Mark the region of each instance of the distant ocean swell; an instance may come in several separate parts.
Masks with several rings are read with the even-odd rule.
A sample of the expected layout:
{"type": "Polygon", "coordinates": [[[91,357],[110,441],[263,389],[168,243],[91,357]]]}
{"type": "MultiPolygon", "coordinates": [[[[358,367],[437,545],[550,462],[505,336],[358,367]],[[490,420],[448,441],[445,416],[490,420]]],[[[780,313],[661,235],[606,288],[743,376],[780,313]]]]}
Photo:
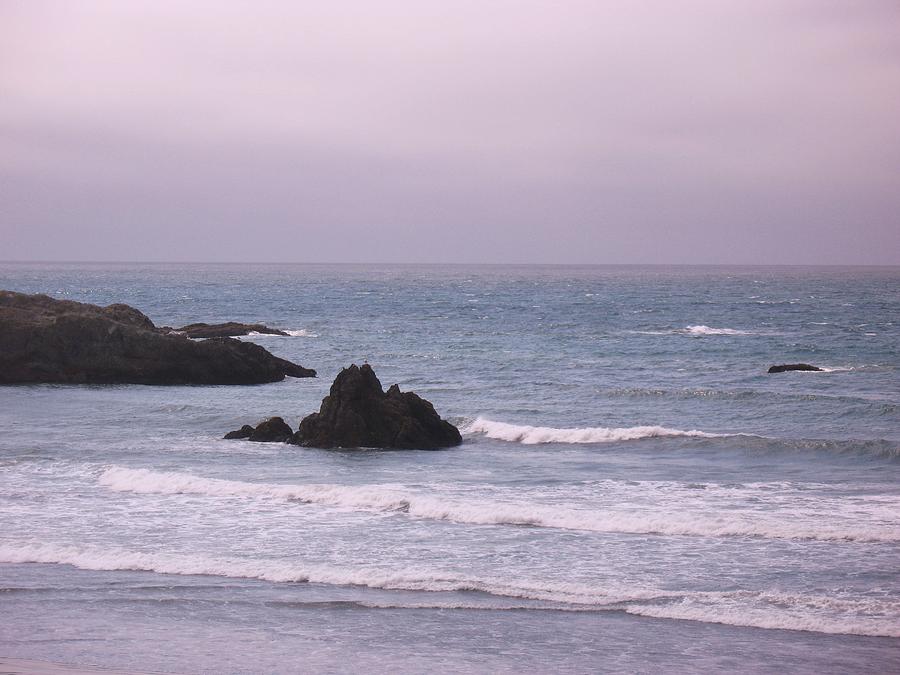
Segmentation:
{"type": "MultiPolygon", "coordinates": [[[[776,402],[805,402],[816,401],[841,405],[868,406],[875,408],[876,412],[893,413],[900,411],[900,405],[884,399],[858,396],[810,392],[794,393],[764,390],[740,389],[717,389],[695,388],[671,389],[639,387],[623,387],[599,391],[604,397],[619,398],[643,398],[684,400],[709,399],[776,402]]],[[[849,366],[846,370],[852,370],[849,366]]],[[[839,369],[833,369],[833,373],[839,369]]]]}
{"type": "Polygon", "coordinates": [[[379,512],[394,512],[418,518],[477,525],[507,525],[541,527],[618,534],[717,537],[743,536],[760,538],[858,542],[863,543],[900,542],[900,526],[880,525],[870,519],[863,523],[834,524],[834,521],[810,521],[786,520],[778,517],[762,518],[752,512],[732,513],[726,510],[711,512],[708,507],[702,512],[663,509],[650,512],[639,510],[624,511],[575,509],[562,505],[528,503],[514,504],[494,500],[453,498],[442,494],[427,494],[395,487],[324,484],[289,485],[244,482],[209,478],[183,473],[112,467],[103,472],[98,479],[100,485],[115,491],[142,494],[195,494],[219,498],[265,498],[379,512]]]}
{"type": "Polygon", "coordinates": [[[492,607],[470,602],[355,603],[362,607],[406,608],[551,610],[562,611],[620,611],[643,616],[775,629],[798,630],[823,633],[900,637],[900,602],[883,598],[810,595],[751,590],[670,592],[659,589],[598,588],[582,584],[488,578],[468,578],[437,570],[412,569],[392,570],[359,567],[349,568],[272,559],[208,558],[203,556],[144,552],[31,542],[0,544],[0,563],[68,564],[81,569],[99,571],[129,570],[188,576],[198,575],[261,580],[279,583],[314,583],[332,585],[351,585],[388,590],[435,592],[473,592],[530,602],[559,603],[551,606],[521,605],[513,607],[492,607]]]}

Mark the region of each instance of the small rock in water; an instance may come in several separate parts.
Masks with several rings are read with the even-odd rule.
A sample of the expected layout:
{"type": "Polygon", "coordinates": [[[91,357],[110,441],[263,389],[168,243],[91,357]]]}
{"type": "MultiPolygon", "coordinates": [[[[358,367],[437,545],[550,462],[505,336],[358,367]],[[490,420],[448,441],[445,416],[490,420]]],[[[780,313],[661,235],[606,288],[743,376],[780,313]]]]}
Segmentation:
{"type": "Polygon", "coordinates": [[[247,425],[243,425],[240,429],[233,431],[227,433],[224,437],[224,439],[238,439],[249,438],[254,431],[254,427],[247,425]]]}
{"type": "Polygon", "coordinates": [[[290,442],[294,432],[291,427],[280,417],[272,417],[260,423],[249,437],[249,441],[264,442],[290,442]]]}
{"type": "Polygon", "coordinates": [[[290,442],[293,435],[293,429],[280,417],[271,417],[259,423],[255,428],[249,425],[243,425],[240,429],[228,433],[223,437],[226,439],[246,439],[256,442],[290,442]]]}
{"type": "Polygon", "coordinates": [[[790,371],[822,371],[822,368],[808,364],[802,363],[792,364],[773,365],[768,369],[768,373],[778,373],[790,371]]]}
{"type": "Polygon", "coordinates": [[[219,324],[195,323],[187,325],[177,329],[169,329],[170,331],[185,335],[191,338],[206,338],[242,336],[254,333],[283,336],[288,336],[286,332],[260,324],[247,324],[235,322],[227,322],[219,324]]]}

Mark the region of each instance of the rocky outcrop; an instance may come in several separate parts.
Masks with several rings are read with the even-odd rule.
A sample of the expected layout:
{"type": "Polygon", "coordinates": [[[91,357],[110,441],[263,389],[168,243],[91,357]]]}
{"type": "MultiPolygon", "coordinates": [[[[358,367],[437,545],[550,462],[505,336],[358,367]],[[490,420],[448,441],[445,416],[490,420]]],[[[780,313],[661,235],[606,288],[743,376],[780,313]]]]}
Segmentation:
{"type": "Polygon", "coordinates": [[[224,439],[228,440],[249,438],[255,430],[253,426],[247,425],[243,425],[240,429],[229,432],[225,434],[224,439]]]}
{"type": "Polygon", "coordinates": [[[778,373],[790,371],[822,371],[822,368],[808,364],[802,363],[790,364],[774,365],[769,368],[767,372],[770,373],[778,373]]]}
{"type": "Polygon", "coordinates": [[[311,414],[302,420],[293,442],[299,445],[324,448],[340,447],[345,448],[368,447],[372,448],[435,449],[458,445],[462,442],[458,429],[438,415],[431,403],[410,392],[403,393],[395,383],[386,393],[371,367],[367,364],[360,367],[355,364],[341,371],[333,383],[328,396],[323,399],[319,412],[311,414]]]}
{"type": "Polygon", "coordinates": [[[247,324],[235,322],[228,322],[219,324],[193,323],[170,331],[179,333],[191,338],[209,338],[243,336],[254,333],[283,336],[289,336],[286,332],[268,327],[262,324],[247,324]]]}
{"type": "Polygon", "coordinates": [[[294,433],[292,428],[283,421],[282,417],[272,417],[260,423],[249,437],[249,441],[264,442],[290,442],[294,433]]]}
{"type": "Polygon", "coordinates": [[[51,383],[220,384],[254,384],[284,380],[284,376],[313,377],[316,372],[275,356],[258,345],[229,338],[215,338],[198,342],[181,335],[161,334],[148,317],[128,305],[117,304],[106,307],[51,298],[45,295],[30,295],[0,290],[0,384],[45,382],[51,383]]]}
{"type": "Polygon", "coordinates": [[[255,428],[249,425],[244,425],[238,430],[227,433],[224,437],[226,439],[246,439],[256,442],[291,442],[294,431],[281,417],[273,417],[260,422],[255,428]]]}

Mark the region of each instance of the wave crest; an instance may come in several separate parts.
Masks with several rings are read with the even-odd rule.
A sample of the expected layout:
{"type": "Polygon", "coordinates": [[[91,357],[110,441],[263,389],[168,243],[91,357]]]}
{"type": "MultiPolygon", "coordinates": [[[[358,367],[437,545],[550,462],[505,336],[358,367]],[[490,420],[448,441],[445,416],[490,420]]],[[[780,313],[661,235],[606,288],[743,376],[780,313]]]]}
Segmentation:
{"type": "Polygon", "coordinates": [[[689,325],[684,328],[678,329],[648,330],[637,330],[627,331],[630,333],[644,335],[676,335],[699,336],[722,335],[728,336],[753,335],[754,332],[729,328],[716,328],[704,325],[689,325]]]}
{"type": "Polygon", "coordinates": [[[318,337],[318,334],[304,329],[298,329],[296,330],[284,330],[283,332],[287,333],[287,336],[282,336],[275,334],[252,331],[247,334],[247,337],[261,338],[278,337],[318,337]]]}
{"type": "Polygon", "coordinates": [[[503,525],[539,527],[613,534],[664,536],[729,537],[758,537],[772,539],[872,542],[900,542],[900,528],[876,525],[870,522],[860,525],[850,522],[840,524],[796,521],[784,521],[777,513],[767,519],[747,512],[730,512],[727,507],[713,510],[654,511],[610,508],[575,508],[571,505],[529,501],[515,503],[502,499],[468,498],[463,496],[423,492],[397,485],[359,485],[313,484],[289,485],[243,482],[211,478],[181,473],[110,467],[98,478],[100,484],[114,491],[142,494],[194,494],[225,498],[254,498],[275,499],[356,510],[403,514],[410,517],[472,525],[503,525]]]}
{"type": "Polygon", "coordinates": [[[704,325],[689,325],[684,330],[684,332],[690,335],[746,335],[750,333],[746,331],[728,328],[714,328],[704,325]]]}
{"type": "MultiPolygon", "coordinates": [[[[0,563],[23,564],[27,563],[66,564],[82,569],[101,571],[144,571],[173,575],[200,575],[242,579],[255,579],[279,583],[309,583],[437,593],[474,592],[496,597],[517,599],[526,603],[553,603],[549,605],[529,604],[509,609],[542,609],[560,611],[617,611],[652,617],[765,628],[811,631],[821,633],[900,637],[896,618],[900,613],[900,602],[890,598],[834,597],[749,590],[715,591],[680,591],[651,588],[603,588],[592,585],[538,580],[483,577],[466,577],[436,569],[387,569],[372,567],[341,567],[281,559],[210,558],[202,556],[88,547],[42,542],[0,544],[0,563]]],[[[421,603],[359,603],[364,606],[399,608],[495,609],[468,601],[425,602],[421,603]]]]}
{"type": "Polygon", "coordinates": [[[480,434],[493,439],[526,444],[558,443],[581,444],[604,443],[659,437],[697,437],[708,438],[721,437],[727,435],[706,432],[698,430],[682,430],[658,426],[642,426],[619,428],[597,427],[571,428],[559,428],[509,424],[479,417],[463,427],[462,432],[469,434],[480,434]]]}

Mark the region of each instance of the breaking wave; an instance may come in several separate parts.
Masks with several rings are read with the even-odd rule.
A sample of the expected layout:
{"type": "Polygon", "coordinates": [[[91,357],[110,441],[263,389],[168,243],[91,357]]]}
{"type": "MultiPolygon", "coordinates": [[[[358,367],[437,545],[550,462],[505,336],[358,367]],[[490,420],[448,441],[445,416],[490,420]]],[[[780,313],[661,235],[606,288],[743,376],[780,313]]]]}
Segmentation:
{"type": "Polygon", "coordinates": [[[746,331],[728,328],[714,328],[704,325],[689,325],[684,330],[687,334],[700,336],[703,335],[745,335],[750,334],[746,331]]]}
{"type": "MultiPolygon", "coordinates": [[[[900,458],[900,447],[897,442],[889,439],[831,439],[767,437],[751,433],[716,433],[697,430],[683,430],[657,426],[641,426],[620,428],[592,427],[560,428],[510,424],[479,417],[472,421],[462,423],[460,431],[469,435],[480,435],[492,439],[531,445],[552,443],[565,444],[600,444],[656,438],[695,439],[695,448],[709,447],[748,452],[773,452],[820,451],[841,455],[895,459],[900,458]]],[[[691,391],[674,392],[636,388],[612,391],[616,394],[631,396],[647,396],[672,395],[676,397],[703,396],[718,396],[720,392],[691,391]]],[[[875,406],[885,414],[892,414],[897,409],[894,404],[864,401],[869,405],[875,406]]],[[[725,395],[741,397],[778,396],[778,393],[743,392],[729,393],[725,395]]],[[[827,397],[811,395],[794,395],[800,400],[816,400],[827,397]]]]}
{"type": "Polygon", "coordinates": [[[526,444],[557,443],[585,444],[635,440],[658,437],[695,437],[710,438],[727,436],[727,434],[710,433],[698,430],[681,430],[658,426],[642,426],[619,428],[597,427],[573,428],[559,428],[509,424],[479,417],[463,427],[462,432],[469,434],[481,434],[489,438],[526,444]]]}
{"type": "Polygon", "coordinates": [[[847,597],[782,593],[756,590],[710,591],[666,591],[654,588],[600,588],[586,584],[487,577],[467,577],[441,570],[405,568],[396,570],[368,567],[341,567],[279,559],[210,558],[200,555],[188,555],[30,542],[0,545],[0,563],[22,564],[26,563],[65,564],[81,569],[99,571],[144,571],[172,575],[193,576],[197,575],[261,580],[279,583],[308,583],[436,593],[471,592],[532,603],[555,603],[549,606],[530,604],[495,608],[474,602],[447,600],[415,602],[358,602],[361,607],[387,608],[492,609],[575,611],[616,611],[651,617],[774,629],[797,630],[821,633],[900,637],[900,602],[891,598],[847,597]]]}
{"type": "Polygon", "coordinates": [[[690,325],[680,329],[650,330],[639,330],[627,331],[634,334],[649,335],[676,335],[699,336],[722,335],[730,336],[749,335],[753,335],[754,332],[729,328],[716,328],[704,325],[690,325]]]}
{"type": "Polygon", "coordinates": [[[296,330],[286,330],[282,332],[287,333],[287,336],[282,336],[274,334],[264,333],[253,331],[249,332],[246,336],[256,338],[263,337],[267,338],[272,337],[318,337],[318,334],[304,329],[300,329],[296,330]]]}
{"type": "Polygon", "coordinates": [[[731,537],[866,542],[900,542],[900,527],[882,526],[872,522],[835,524],[833,520],[826,522],[779,518],[778,512],[764,519],[747,510],[735,512],[724,509],[685,510],[591,509],[544,503],[513,503],[498,499],[475,499],[441,493],[425,493],[400,486],[316,484],[291,485],[244,482],[210,478],[181,473],[112,467],[103,472],[98,479],[101,485],[115,491],[142,494],[194,494],[226,498],[266,498],[349,509],[404,514],[411,517],[473,525],[506,525],[539,527],[615,534],[671,536],[731,537]]]}

